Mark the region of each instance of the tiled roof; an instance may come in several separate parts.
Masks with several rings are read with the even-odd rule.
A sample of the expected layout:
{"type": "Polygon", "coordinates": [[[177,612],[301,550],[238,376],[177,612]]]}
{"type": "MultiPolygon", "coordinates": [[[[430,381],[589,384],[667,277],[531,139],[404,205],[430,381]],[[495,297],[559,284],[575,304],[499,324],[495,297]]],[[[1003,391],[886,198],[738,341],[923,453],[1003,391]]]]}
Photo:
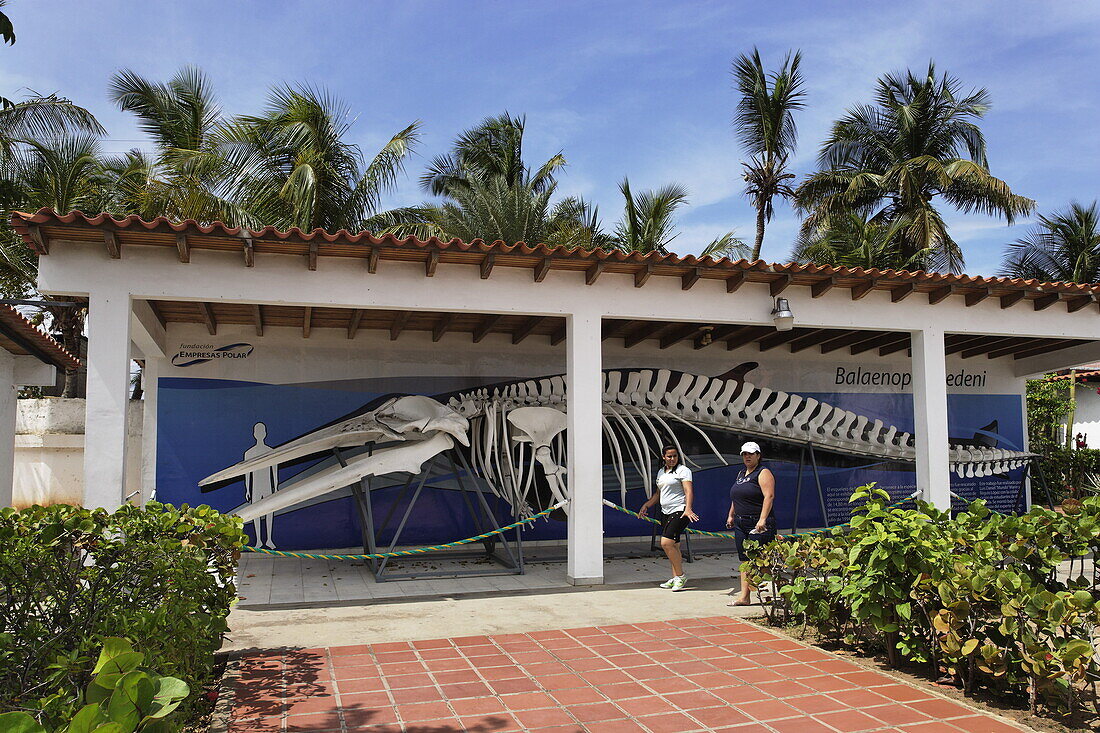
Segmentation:
{"type": "MultiPolygon", "coordinates": [[[[940,302],[950,295],[965,295],[967,305],[973,305],[988,297],[999,297],[1004,308],[1028,299],[1038,311],[1062,299],[1072,313],[1098,300],[1100,285],[917,271],[867,269],[808,264],[721,259],[672,254],[625,252],[615,250],[570,248],[537,244],[429,239],[377,237],[368,232],[280,230],[269,226],[255,231],[219,223],[203,224],[194,220],[172,221],[162,216],[148,222],[135,215],[117,218],[105,213],[90,215],[77,211],[60,214],[48,208],[33,213],[14,212],[10,224],[22,235],[26,243],[41,254],[48,254],[49,242],[41,235],[44,228],[72,228],[65,238],[100,242],[113,231],[119,237],[142,234],[151,235],[142,244],[180,245],[180,260],[184,260],[184,248],[226,249],[245,246],[248,265],[254,252],[276,252],[309,255],[310,268],[314,270],[317,255],[376,257],[381,249],[384,258],[425,261],[430,276],[439,262],[487,262],[490,272],[495,258],[496,265],[534,267],[536,281],[549,269],[586,270],[590,285],[601,272],[629,272],[635,274],[635,284],[641,287],[651,274],[681,276],[685,291],[700,279],[725,279],[731,292],[744,281],[771,283],[774,295],[791,284],[813,286],[815,298],[833,287],[851,288],[853,300],[861,298],[871,290],[889,290],[896,302],[914,292],[928,293],[930,303],[940,302]],[[105,232],[94,236],[76,236],[75,230],[91,228],[105,232]],[[539,260],[546,262],[540,276],[539,260]],[[158,232],[162,241],[151,241],[158,232]],[[175,235],[169,242],[163,235],[175,235]]],[[[113,256],[117,256],[118,241],[107,241],[113,256]]],[[[482,277],[488,276],[483,264],[482,277]]]]}
{"type": "Polygon", "coordinates": [[[0,346],[15,354],[31,354],[62,369],[78,368],[81,362],[58,342],[32,323],[14,308],[8,305],[0,305],[0,346]]]}

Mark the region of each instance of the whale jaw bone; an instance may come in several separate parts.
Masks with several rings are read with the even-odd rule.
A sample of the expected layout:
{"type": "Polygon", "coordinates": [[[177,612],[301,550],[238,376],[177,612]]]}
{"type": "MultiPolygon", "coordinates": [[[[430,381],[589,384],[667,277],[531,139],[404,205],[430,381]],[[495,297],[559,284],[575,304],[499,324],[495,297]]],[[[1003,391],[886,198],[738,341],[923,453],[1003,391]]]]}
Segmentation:
{"type": "Polygon", "coordinates": [[[297,505],[347,486],[363,478],[401,472],[415,474],[420,472],[425,462],[453,447],[456,443],[450,434],[439,432],[427,439],[415,441],[381,449],[369,454],[361,454],[348,459],[345,466],[335,466],[311,475],[300,481],[284,486],[269,496],[238,508],[234,513],[246,522],[283,509],[297,505]]]}

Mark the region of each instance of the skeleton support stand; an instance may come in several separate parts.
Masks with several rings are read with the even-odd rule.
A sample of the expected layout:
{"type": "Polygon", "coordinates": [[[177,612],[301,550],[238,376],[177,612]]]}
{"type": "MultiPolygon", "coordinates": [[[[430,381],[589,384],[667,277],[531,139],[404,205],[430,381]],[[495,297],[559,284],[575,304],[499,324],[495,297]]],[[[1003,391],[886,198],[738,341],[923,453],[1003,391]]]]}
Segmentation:
{"type": "MultiPolygon", "coordinates": [[[[438,559],[446,561],[469,559],[490,559],[493,564],[477,568],[396,572],[388,567],[392,561],[400,558],[370,559],[370,566],[376,582],[425,578],[462,577],[523,573],[522,536],[517,528],[515,539],[507,539],[503,534],[486,539],[483,543],[484,551],[445,551],[438,559]],[[498,542],[504,553],[503,557],[496,550],[498,542]]],[[[415,483],[415,487],[389,545],[383,552],[393,552],[399,544],[400,538],[421,494],[425,488],[443,488],[430,486],[429,480],[441,456],[431,460],[419,474],[409,474],[389,511],[380,525],[375,524],[371,492],[384,487],[373,488],[369,479],[363,479],[351,486],[362,530],[364,554],[375,554],[379,551],[377,538],[386,528],[415,483]]],[[[474,475],[463,455],[458,453],[461,469],[448,453],[445,458],[478,534],[490,531],[498,526],[496,517],[485,498],[485,492],[475,485],[471,487],[466,484],[474,475]]],[[[341,465],[347,465],[338,448],[333,452],[341,465]]],[[[427,556],[413,556],[408,559],[423,561],[427,556]]],[[[437,479],[449,477],[443,473],[437,479]]]]}

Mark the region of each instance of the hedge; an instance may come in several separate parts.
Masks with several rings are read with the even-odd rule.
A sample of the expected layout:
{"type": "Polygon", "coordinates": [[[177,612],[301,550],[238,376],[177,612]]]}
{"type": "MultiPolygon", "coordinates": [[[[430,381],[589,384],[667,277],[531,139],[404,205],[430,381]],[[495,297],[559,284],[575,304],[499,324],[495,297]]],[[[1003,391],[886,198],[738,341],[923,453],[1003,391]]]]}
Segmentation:
{"type": "MultiPolygon", "coordinates": [[[[0,510],[0,711],[28,711],[47,729],[66,723],[82,705],[99,652],[108,637],[122,637],[135,643],[148,666],[180,680],[195,692],[212,681],[216,653],[227,630],[226,618],[235,599],[234,570],[245,539],[239,518],[223,515],[206,506],[180,508],[151,502],[145,509],[127,505],[112,513],[64,505],[0,510]]],[[[184,718],[196,704],[194,695],[180,709],[184,718]]]]}
{"type": "Polygon", "coordinates": [[[1100,678],[1100,659],[1093,638],[1100,620],[1100,594],[1095,575],[1060,578],[1059,564],[1100,551],[1100,498],[1070,503],[1063,514],[1036,507],[1022,516],[994,514],[979,500],[953,518],[922,501],[914,508],[888,508],[890,497],[872,484],[854,492],[851,502],[860,504],[849,527],[791,540],[778,539],[765,547],[744,567],[757,581],[766,614],[772,623],[813,625],[827,638],[871,651],[884,651],[892,664],[914,663],[954,678],[967,693],[979,686],[1027,697],[1032,713],[1041,704],[1051,709],[1070,710],[1085,703],[1096,708],[1095,681],[1100,678]]]}

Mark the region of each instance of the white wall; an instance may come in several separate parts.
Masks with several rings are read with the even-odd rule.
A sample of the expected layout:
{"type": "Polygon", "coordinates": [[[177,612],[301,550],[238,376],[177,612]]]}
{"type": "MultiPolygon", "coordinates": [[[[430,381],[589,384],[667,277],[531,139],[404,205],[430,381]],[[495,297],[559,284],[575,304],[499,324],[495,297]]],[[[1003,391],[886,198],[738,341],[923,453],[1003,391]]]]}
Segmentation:
{"type": "Polygon", "coordinates": [[[1100,395],[1097,394],[1095,385],[1091,386],[1079,383],[1075,388],[1076,408],[1074,416],[1073,436],[1084,432],[1089,448],[1100,448],[1100,395]]]}
{"type": "MultiPolygon", "coordinates": [[[[16,421],[13,506],[23,507],[35,504],[48,505],[61,503],[80,504],[83,498],[84,425],[85,401],[81,399],[52,398],[18,400],[16,421]]],[[[140,441],[142,426],[141,402],[130,404],[129,425],[131,441],[140,441]]],[[[134,450],[128,458],[127,473],[129,486],[139,486],[141,456],[134,450]]],[[[135,497],[133,501],[140,501],[141,497],[135,497]]]]}

